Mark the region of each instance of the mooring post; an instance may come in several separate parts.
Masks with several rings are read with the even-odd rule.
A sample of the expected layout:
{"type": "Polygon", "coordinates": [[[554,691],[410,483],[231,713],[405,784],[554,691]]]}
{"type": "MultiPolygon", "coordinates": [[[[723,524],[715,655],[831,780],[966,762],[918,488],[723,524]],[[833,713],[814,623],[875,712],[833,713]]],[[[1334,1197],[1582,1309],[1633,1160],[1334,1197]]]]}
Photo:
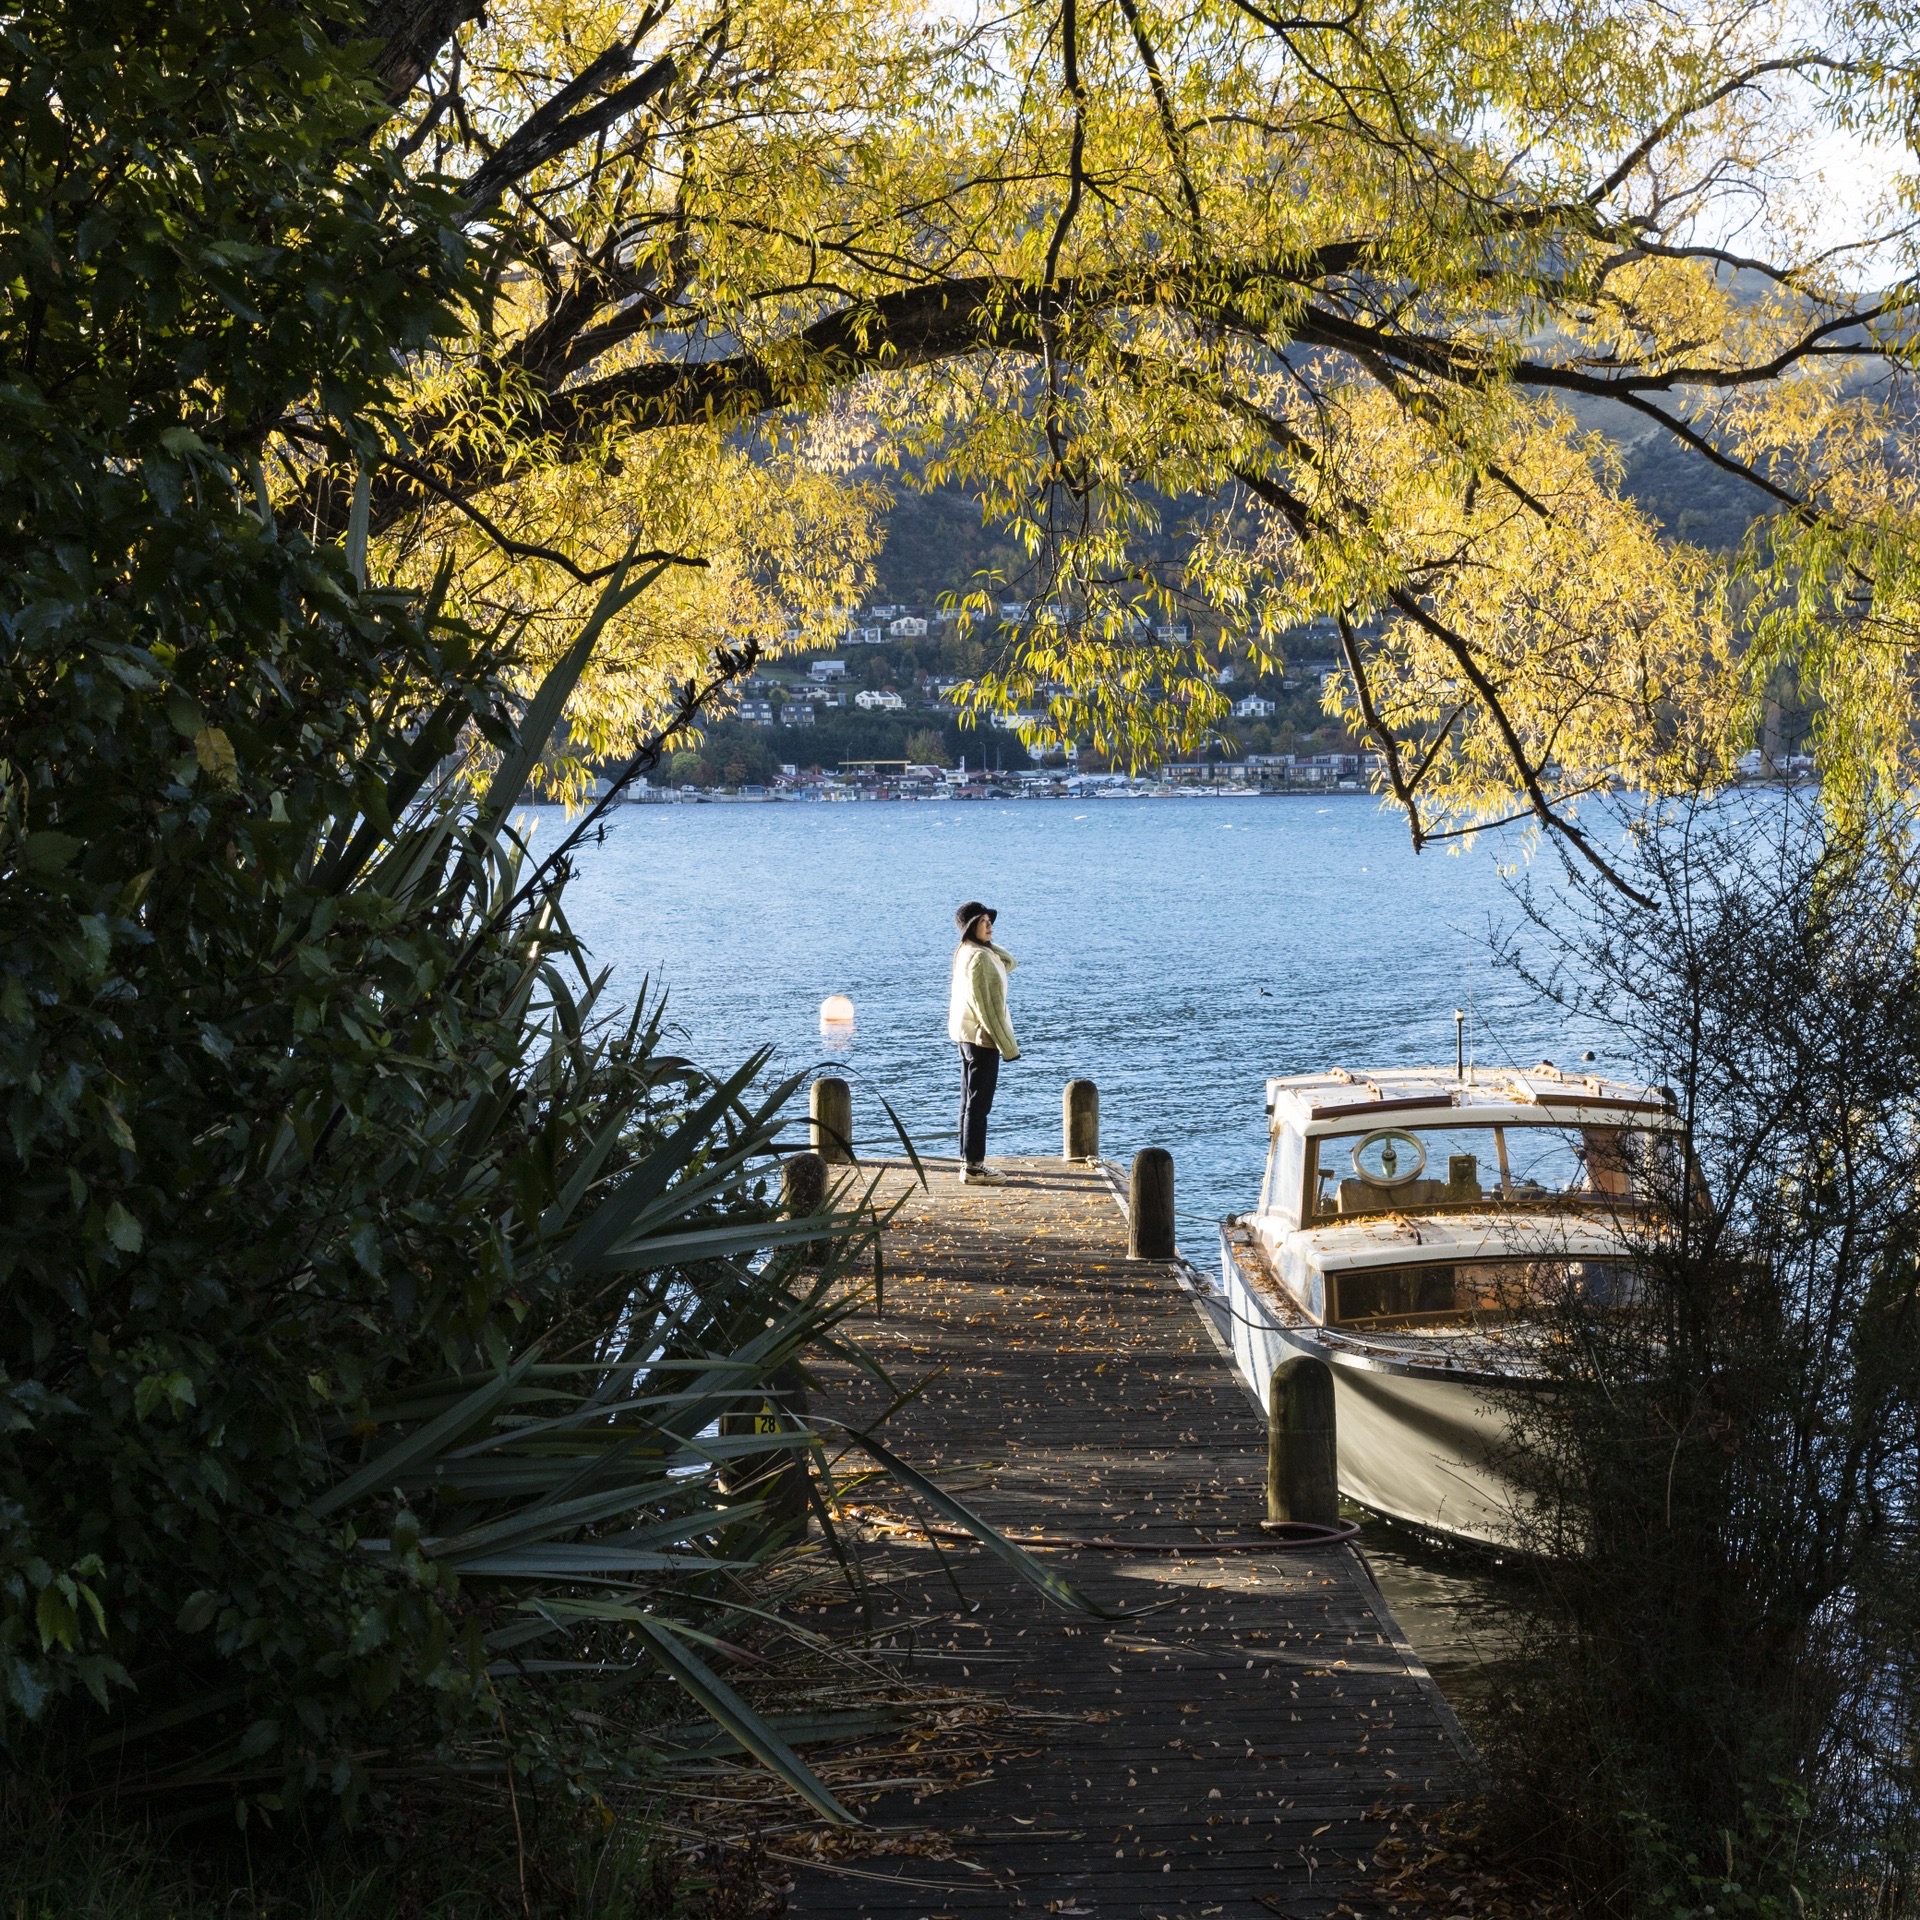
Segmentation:
{"type": "Polygon", "coordinates": [[[1077,1078],[1067,1082],[1063,1095],[1063,1157],[1068,1161],[1091,1161],[1099,1158],[1099,1099],[1097,1085],[1090,1080],[1077,1078]]]}
{"type": "Polygon", "coordinates": [[[811,1144],[814,1152],[830,1165],[853,1164],[852,1144],[853,1131],[850,1087],[845,1080],[834,1076],[823,1076],[812,1083],[810,1095],[811,1144]]]}
{"type": "Polygon", "coordinates": [[[818,1152],[806,1151],[790,1155],[782,1166],[781,1187],[783,1208],[791,1218],[804,1218],[819,1211],[824,1201],[827,1183],[827,1163],[818,1152]]]}
{"type": "MultiPolygon", "coordinates": [[[[781,1202],[783,1211],[791,1219],[804,1219],[820,1211],[824,1203],[828,1180],[827,1162],[817,1152],[805,1151],[791,1155],[783,1164],[781,1176],[781,1202]]],[[[799,1251],[803,1263],[817,1262],[822,1256],[822,1241],[802,1242],[799,1251]]]]}
{"type": "MultiPolygon", "coordinates": [[[[791,1536],[795,1530],[804,1531],[809,1508],[808,1492],[809,1466],[805,1447],[789,1446],[758,1453],[743,1453],[724,1462],[720,1475],[722,1489],[733,1498],[765,1500],[765,1527],[791,1536]]],[[[770,1434],[802,1429],[808,1412],[808,1397],[798,1369],[790,1363],[775,1372],[758,1409],[722,1414],[719,1429],[723,1436],[770,1434]]]]}
{"type": "Polygon", "coordinates": [[[1338,1471],[1334,1382],[1330,1364],[1314,1355],[1297,1355],[1281,1361],[1271,1372],[1269,1386],[1268,1520],[1306,1521],[1325,1526],[1339,1525],[1338,1471]]]}
{"type": "Polygon", "coordinates": [[[1129,1259],[1168,1260],[1176,1256],[1174,1200],[1174,1166],[1171,1154],[1162,1148],[1145,1148],[1136,1153],[1132,1164],[1129,1195],[1129,1259]]]}

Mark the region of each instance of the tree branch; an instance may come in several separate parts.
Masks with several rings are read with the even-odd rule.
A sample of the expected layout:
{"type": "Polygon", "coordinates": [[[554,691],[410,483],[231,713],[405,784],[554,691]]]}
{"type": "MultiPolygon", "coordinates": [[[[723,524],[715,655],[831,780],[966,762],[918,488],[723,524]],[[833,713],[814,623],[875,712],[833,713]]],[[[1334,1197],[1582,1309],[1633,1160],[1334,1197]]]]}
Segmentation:
{"type": "Polygon", "coordinates": [[[641,108],[672,85],[680,74],[674,57],[664,54],[633,80],[592,105],[575,112],[574,108],[613,76],[630,68],[634,56],[626,43],[619,43],[603,52],[577,78],[541,105],[466,182],[469,221],[481,217],[507,188],[555,158],[641,108]]]}
{"type": "Polygon", "coordinates": [[[1642,906],[1651,909],[1655,902],[1630,884],[1595,848],[1586,835],[1570,820],[1555,812],[1539,782],[1539,773],[1528,760],[1517,730],[1468,642],[1422,607],[1415,596],[1402,587],[1389,588],[1387,598],[1404,614],[1438,640],[1456,660],[1493,720],[1519,774],[1534,816],[1548,829],[1559,834],[1617,889],[1642,906]]]}
{"type": "Polygon", "coordinates": [[[1383,724],[1376,710],[1359,655],[1358,645],[1347,609],[1341,608],[1336,617],[1344,659],[1353,682],[1364,721],[1370,733],[1380,742],[1394,794],[1408,816],[1414,851],[1419,854],[1426,837],[1412,785],[1403,777],[1398,743],[1390,728],[1383,724]]]}
{"type": "MultiPolygon", "coordinates": [[[[733,422],[809,399],[870,372],[899,372],[981,352],[1044,354],[1046,329],[1061,312],[1122,314],[1135,305],[1187,312],[1233,327],[1264,353],[1283,356],[1292,348],[1320,348],[1353,356],[1376,374],[1398,369],[1460,387],[1483,388],[1500,381],[1616,399],[1658,421],[1719,466],[1799,512],[1807,506],[1645,398],[1695,383],[1727,390],[1776,378],[1860,316],[1829,320],[1755,366],[1599,373],[1528,360],[1509,367],[1473,340],[1404,333],[1358,321],[1320,300],[1306,308],[1282,337],[1238,310],[1243,296],[1274,285],[1313,286],[1365,264],[1375,250],[1369,241],[1342,241],[1308,253],[1228,271],[1120,272],[1063,276],[1050,286],[980,274],[911,286],[835,308],[783,340],[779,355],[723,351],[706,358],[639,360],[607,375],[567,383],[551,368],[579,364],[554,340],[532,380],[494,398],[520,442],[544,441],[553,457],[569,459],[610,434],[733,422]]],[[[505,472],[499,437],[462,445],[457,432],[463,400],[403,423],[413,446],[437,450],[431,466],[441,489],[464,500],[497,483],[505,472]]],[[[434,495],[415,479],[394,471],[374,495],[371,525],[381,531],[434,495]]],[[[668,302],[656,321],[684,338],[697,334],[696,319],[668,302]]],[[[320,526],[337,538],[338,498],[329,507],[315,491],[320,526]]],[[[627,327],[613,325],[607,338],[628,337],[627,327]]],[[[1232,408],[1233,395],[1222,388],[1219,403],[1232,408]]]]}
{"type": "Polygon", "coordinates": [[[1176,122],[1168,89],[1153,46],[1134,0],[1120,0],[1121,11],[1129,26],[1150,84],[1168,153],[1175,170],[1197,234],[1203,218],[1197,191],[1191,175],[1187,147],[1176,122]]]}
{"type": "MultiPolygon", "coordinates": [[[[1438,640],[1455,659],[1495,725],[1527,799],[1530,814],[1551,832],[1559,835],[1613,885],[1645,907],[1654,905],[1619,874],[1576,825],[1556,811],[1548,798],[1516,728],[1467,640],[1433,616],[1407,588],[1388,587],[1386,597],[1395,607],[1438,640]]],[[[1317,529],[1317,518],[1307,504],[1266,476],[1236,468],[1236,477],[1303,535],[1317,529]]],[[[1363,508],[1353,509],[1367,518],[1363,508]]]]}
{"type": "Polygon", "coordinates": [[[637,550],[618,561],[597,568],[585,569],[560,550],[536,543],[521,542],[511,536],[479,508],[442,485],[426,468],[391,450],[382,456],[382,461],[399,469],[478,526],[501,551],[514,558],[538,559],[557,566],[581,585],[594,585],[610,577],[624,565],[657,561],[703,569],[709,564],[706,559],[665,550],[637,550]]]}
{"type": "Polygon", "coordinates": [[[484,0],[373,0],[367,11],[366,35],[380,44],[370,66],[390,106],[401,105],[461,26],[482,15],[484,0]]]}

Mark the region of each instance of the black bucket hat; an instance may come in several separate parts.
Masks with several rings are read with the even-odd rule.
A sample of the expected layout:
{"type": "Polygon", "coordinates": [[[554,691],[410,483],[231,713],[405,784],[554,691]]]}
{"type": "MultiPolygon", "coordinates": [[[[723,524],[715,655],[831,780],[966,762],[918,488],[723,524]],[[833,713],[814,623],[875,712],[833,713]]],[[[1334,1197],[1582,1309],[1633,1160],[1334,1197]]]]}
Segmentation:
{"type": "Polygon", "coordinates": [[[968,901],[957,909],[955,915],[956,926],[963,935],[968,933],[978,918],[984,915],[991,921],[997,921],[997,910],[977,901],[968,901]]]}

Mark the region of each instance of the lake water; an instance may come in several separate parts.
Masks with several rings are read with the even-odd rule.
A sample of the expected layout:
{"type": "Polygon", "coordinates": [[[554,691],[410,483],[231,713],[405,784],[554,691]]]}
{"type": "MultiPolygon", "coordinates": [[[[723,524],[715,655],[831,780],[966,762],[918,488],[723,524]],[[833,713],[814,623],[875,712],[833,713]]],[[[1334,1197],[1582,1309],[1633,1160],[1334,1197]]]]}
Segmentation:
{"type": "MultiPolygon", "coordinates": [[[[702,1065],[726,1069],[766,1045],[784,1073],[819,1065],[853,1083],[857,1137],[879,1150],[891,1139],[883,1098],[926,1152],[956,1151],[957,1068],[944,1028],[956,905],[976,897],[1000,909],[996,939],[1018,959],[1009,998],[1023,1057],[1002,1069],[989,1152],[1059,1152],[1064,1082],[1086,1076],[1100,1087],[1103,1153],[1122,1165],[1149,1144],[1173,1152],[1186,1251],[1203,1267],[1212,1261],[1213,1222],[1256,1199],[1265,1150],[1263,1083],[1268,1074],[1453,1060],[1455,1007],[1471,1005],[1477,1057],[1491,1068],[1578,1057],[1596,1038],[1566,1032],[1490,959],[1490,929],[1516,917],[1488,842],[1463,855],[1412,852],[1403,826],[1366,795],[1235,799],[645,806],[618,809],[604,844],[585,847],[567,911],[623,997],[648,979],[669,989],[671,1018],[702,1065]],[[857,1025],[845,1045],[822,1037],[818,1005],[833,992],[853,999],[857,1025]]],[[[562,831],[559,809],[538,809],[536,848],[562,831]]]]}
{"type": "MultiPolygon", "coordinates": [[[[664,988],[688,1052],[711,1069],[728,1069],[764,1045],[782,1074],[819,1066],[853,1083],[857,1137],[877,1151],[896,1150],[883,1098],[924,1151],[955,1152],[957,1068],[944,1028],[955,906],[974,896],[1000,909],[997,939],[1019,959],[1009,998],[1023,1057],[1003,1070],[991,1124],[990,1152],[1059,1153],[1064,1082],[1086,1076],[1100,1087],[1103,1154],[1123,1166],[1144,1145],[1173,1152],[1184,1250],[1204,1270],[1217,1266],[1214,1222],[1256,1200],[1265,1152],[1263,1081],[1270,1073],[1452,1061],[1455,1007],[1472,1007],[1476,1056],[1489,1068],[1574,1059],[1600,1037],[1567,1030],[1491,959],[1494,930],[1518,917],[1499,870],[1516,846],[1488,839],[1465,854],[1412,853],[1404,827],[1367,795],[1234,799],[644,806],[618,809],[604,843],[584,848],[567,910],[623,1000],[648,980],[664,988]],[[817,1008],[833,992],[853,999],[857,1025],[844,1045],[822,1039],[817,1008]]],[[[1497,1577],[1369,1525],[1367,1548],[1398,1617],[1448,1689],[1469,1695],[1474,1666],[1499,1645],[1497,1577]]],[[[559,809],[532,809],[536,849],[563,831],[559,809]]]]}

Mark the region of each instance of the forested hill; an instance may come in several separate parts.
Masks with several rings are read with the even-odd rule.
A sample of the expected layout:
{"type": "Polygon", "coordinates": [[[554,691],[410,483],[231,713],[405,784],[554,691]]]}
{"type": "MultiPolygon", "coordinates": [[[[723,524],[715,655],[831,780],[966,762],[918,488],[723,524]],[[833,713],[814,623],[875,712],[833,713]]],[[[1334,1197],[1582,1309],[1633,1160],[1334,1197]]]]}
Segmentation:
{"type": "MultiPolygon", "coordinates": [[[[902,476],[891,479],[894,496],[873,599],[909,605],[932,605],[942,594],[964,592],[984,573],[1017,587],[1030,563],[1016,545],[997,529],[983,526],[978,500],[956,487],[921,492],[902,476]]],[[[1615,407],[1576,408],[1584,424],[1608,434],[1622,449],[1625,490],[1661,522],[1666,531],[1706,548],[1724,551],[1736,547],[1766,501],[1753,486],[1716,468],[1660,430],[1615,407]]],[[[1191,499],[1168,505],[1163,524],[1173,531],[1201,515],[1207,503],[1191,499]]],[[[1175,557],[1177,530],[1165,537],[1166,559],[1175,557]]]]}
{"type": "Polygon", "coordinates": [[[1710,550],[1725,552],[1739,545],[1752,521],[1767,509],[1768,497],[1751,484],[1715,466],[1662,429],[1613,402],[1575,399],[1569,409],[1582,425],[1611,439],[1623,454],[1623,490],[1657,518],[1668,533],[1710,550]]]}

